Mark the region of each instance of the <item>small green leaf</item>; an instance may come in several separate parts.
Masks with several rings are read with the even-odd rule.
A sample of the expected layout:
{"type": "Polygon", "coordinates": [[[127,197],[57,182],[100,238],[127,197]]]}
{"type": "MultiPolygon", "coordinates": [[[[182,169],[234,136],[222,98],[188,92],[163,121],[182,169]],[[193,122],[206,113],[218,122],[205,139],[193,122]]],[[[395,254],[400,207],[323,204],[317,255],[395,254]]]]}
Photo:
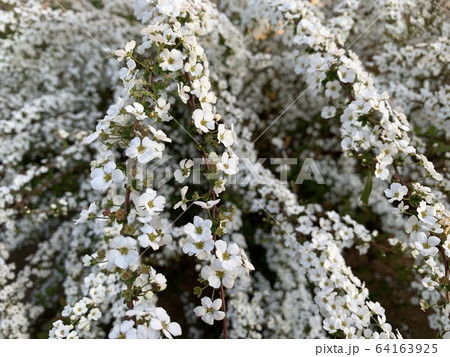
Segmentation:
{"type": "Polygon", "coordinates": [[[370,173],[368,177],[367,181],[365,185],[360,198],[364,205],[367,205],[368,203],[370,194],[372,190],[372,174],[370,173]]]}

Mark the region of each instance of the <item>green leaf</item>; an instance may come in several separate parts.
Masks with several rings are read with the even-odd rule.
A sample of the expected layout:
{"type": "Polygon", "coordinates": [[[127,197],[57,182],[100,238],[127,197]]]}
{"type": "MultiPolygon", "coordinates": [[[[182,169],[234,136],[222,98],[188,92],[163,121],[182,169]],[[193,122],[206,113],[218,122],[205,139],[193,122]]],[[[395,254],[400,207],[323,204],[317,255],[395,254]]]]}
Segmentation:
{"type": "Polygon", "coordinates": [[[370,173],[367,180],[363,190],[360,198],[364,205],[367,205],[368,203],[370,194],[372,190],[372,173],[370,173]]]}

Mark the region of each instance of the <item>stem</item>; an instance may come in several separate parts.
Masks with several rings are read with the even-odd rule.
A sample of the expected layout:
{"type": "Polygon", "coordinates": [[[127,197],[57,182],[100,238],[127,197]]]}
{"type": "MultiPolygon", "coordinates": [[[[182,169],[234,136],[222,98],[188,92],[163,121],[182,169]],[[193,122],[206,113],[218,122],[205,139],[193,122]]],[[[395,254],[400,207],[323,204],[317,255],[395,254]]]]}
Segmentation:
{"type": "MultiPolygon", "coordinates": [[[[126,220],[127,219],[130,206],[130,199],[131,191],[130,187],[126,184],[126,190],[127,190],[125,198],[124,207],[124,212],[125,216],[124,220],[126,220]]],[[[130,173],[131,171],[132,158],[128,158],[126,166],[127,166],[127,173],[130,173]]],[[[139,120],[136,119],[133,128],[133,132],[138,128],[139,124],[139,120]]],[[[121,235],[123,235],[124,231],[126,225],[124,224],[120,232],[121,235]]]]}
{"type": "MultiPolygon", "coordinates": [[[[449,260],[449,259],[446,255],[444,249],[443,250],[442,246],[438,245],[437,247],[442,258],[444,263],[444,266],[445,276],[447,280],[450,280],[449,260]]],[[[450,301],[450,291],[447,290],[446,293],[446,299],[449,303],[450,301]]]]}
{"type": "Polygon", "coordinates": [[[225,314],[225,316],[223,320],[223,334],[225,339],[228,339],[227,320],[227,316],[225,298],[225,294],[223,285],[221,283],[220,288],[220,294],[222,302],[222,307],[225,314]]]}

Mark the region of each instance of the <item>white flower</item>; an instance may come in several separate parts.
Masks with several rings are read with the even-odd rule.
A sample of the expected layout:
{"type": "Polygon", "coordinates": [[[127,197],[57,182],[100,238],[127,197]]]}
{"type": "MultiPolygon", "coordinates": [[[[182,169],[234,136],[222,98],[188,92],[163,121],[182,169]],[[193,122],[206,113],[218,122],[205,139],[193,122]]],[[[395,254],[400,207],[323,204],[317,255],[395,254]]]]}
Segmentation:
{"type": "Polygon", "coordinates": [[[141,163],[147,163],[152,160],[156,158],[161,158],[165,147],[164,144],[151,140],[147,137],[144,137],[142,140],[138,137],[134,137],[131,141],[126,151],[126,155],[131,158],[137,157],[137,160],[141,163]]]}
{"type": "Polygon", "coordinates": [[[180,15],[180,10],[183,6],[183,0],[167,0],[163,1],[159,1],[156,6],[157,9],[162,13],[174,19],[180,15]]]}
{"type": "Polygon", "coordinates": [[[255,270],[254,266],[253,265],[249,260],[246,254],[244,249],[240,248],[240,252],[242,263],[243,266],[246,271],[246,272],[248,275],[251,270],[255,270]]]}
{"type": "Polygon", "coordinates": [[[341,87],[339,81],[335,80],[336,81],[328,81],[326,84],[325,96],[330,97],[330,98],[335,99],[339,98],[340,94],[341,87]]]}
{"type": "Polygon", "coordinates": [[[215,126],[214,115],[210,110],[206,110],[204,111],[200,109],[196,109],[193,113],[193,117],[195,125],[200,130],[205,133],[209,132],[209,130],[213,130],[215,126]]]}
{"type": "Polygon", "coordinates": [[[191,223],[186,224],[183,231],[196,241],[206,240],[212,237],[211,233],[212,221],[208,219],[204,219],[196,215],[194,218],[193,224],[191,223]]]}
{"type": "Polygon", "coordinates": [[[197,77],[202,73],[203,69],[203,67],[201,63],[197,63],[196,59],[191,57],[188,62],[184,65],[184,70],[192,76],[197,77]]]}
{"type": "Polygon", "coordinates": [[[331,118],[335,116],[336,112],[336,108],[332,106],[327,106],[323,108],[321,112],[321,117],[325,119],[331,118]]]}
{"type": "Polygon", "coordinates": [[[50,332],[50,336],[54,336],[55,338],[60,339],[67,337],[71,328],[69,325],[64,325],[62,321],[60,320],[59,320],[52,324],[54,326],[50,332]]]}
{"type": "Polygon", "coordinates": [[[143,120],[147,118],[147,116],[144,111],[144,107],[140,103],[136,102],[134,102],[133,106],[129,105],[125,107],[125,110],[129,113],[133,115],[138,120],[143,120]]]}
{"type": "Polygon", "coordinates": [[[135,328],[134,327],[134,321],[126,320],[128,321],[121,322],[123,323],[119,326],[116,325],[113,329],[109,334],[108,337],[111,339],[124,339],[122,338],[131,339],[136,339],[137,337],[137,332],[135,328]]]}
{"type": "Polygon", "coordinates": [[[390,189],[385,189],[384,191],[387,198],[390,198],[388,202],[392,202],[396,200],[401,201],[403,198],[408,192],[408,191],[407,187],[402,185],[399,183],[395,182],[390,185],[390,189]]]}
{"type": "Polygon", "coordinates": [[[435,218],[436,212],[433,206],[428,206],[425,201],[421,201],[418,208],[417,209],[418,214],[418,218],[422,221],[431,226],[436,223],[437,219],[435,218]]]}
{"type": "Polygon", "coordinates": [[[183,68],[183,60],[186,56],[176,49],[169,50],[165,48],[160,54],[160,58],[162,61],[160,65],[163,70],[166,71],[176,71],[182,68],[183,68]]]}
{"type": "Polygon", "coordinates": [[[152,327],[141,324],[140,323],[137,327],[137,338],[140,339],[156,339],[160,338],[161,334],[160,332],[152,328],[152,327]]]}
{"type": "Polygon", "coordinates": [[[155,111],[163,122],[167,122],[171,120],[172,119],[168,112],[170,108],[170,103],[165,100],[164,98],[160,97],[157,102],[157,104],[155,107],[155,111]]]}
{"type": "Polygon", "coordinates": [[[145,192],[139,197],[139,206],[143,206],[147,211],[150,215],[155,215],[159,214],[159,212],[163,211],[166,200],[165,197],[161,196],[157,196],[157,192],[151,188],[147,188],[145,192]]]}
{"type": "Polygon", "coordinates": [[[194,224],[188,223],[184,228],[184,232],[191,238],[183,245],[183,252],[191,256],[195,254],[199,259],[203,259],[207,257],[214,247],[214,243],[211,232],[212,222],[211,220],[204,220],[198,216],[194,216],[194,224]]]}
{"type": "Polygon", "coordinates": [[[338,74],[338,76],[341,82],[347,83],[351,83],[355,81],[356,75],[354,71],[352,69],[348,68],[344,65],[340,65],[337,72],[338,74]]]}
{"type": "Polygon", "coordinates": [[[233,145],[234,144],[238,144],[236,133],[235,134],[233,124],[230,130],[226,129],[225,125],[223,124],[219,124],[218,127],[218,135],[217,133],[218,141],[220,142],[227,148],[233,145]]]}
{"type": "Polygon", "coordinates": [[[189,93],[190,89],[188,86],[183,86],[182,82],[177,84],[178,90],[178,94],[183,103],[187,103],[189,99],[189,94],[186,93],[189,93]]]}
{"type": "Polygon", "coordinates": [[[216,255],[225,270],[232,270],[236,267],[238,267],[241,263],[240,251],[238,246],[235,242],[228,245],[225,241],[219,240],[215,242],[216,251],[216,255]]]}
{"type": "Polygon", "coordinates": [[[92,171],[91,176],[92,180],[91,181],[91,185],[94,190],[106,190],[110,185],[113,182],[119,183],[124,179],[124,175],[122,171],[116,168],[115,162],[111,161],[107,163],[107,164],[100,168],[96,168],[92,171]]]}
{"type": "Polygon", "coordinates": [[[386,166],[387,166],[387,163],[383,161],[381,162],[377,162],[376,167],[375,173],[375,177],[376,177],[382,180],[387,180],[387,179],[389,175],[389,171],[386,166]]]}
{"type": "Polygon", "coordinates": [[[210,286],[216,289],[218,289],[222,283],[224,287],[231,289],[238,274],[237,268],[232,270],[225,270],[219,260],[214,260],[212,266],[204,266],[201,271],[201,277],[206,280],[207,280],[210,286]]]}
{"type": "Polygon", "coordinates": [[[80,223],[85,222],[90,218],[91,214],[95,217],[95,213],[97,209],[96,203],[94,202],[92,202],[87,210],[82,210],[82,212],[80,214],[80,218],[74,221],[76,223],[74,223],[75,225],[80,223]]]}
{"type": "Polygon", "coordinates": [[[168,338],[172,338],[172,336],[177,336],[181,335],[181,328],[179,324],[175,322],[170,322],[170,317],[163,308],[157,307],[155,310],[155,317],[150,320],[150,326],[155,330],[160,331],[168,338]]]}
{"type": "Polygon", "coordinates": [[[181,201],[180,201],[175,204],[173,208],[176,209],[181,206],[181,207],[184,212],[187,208],[187,205],[186,205],[188,201],[186,198],[186,194],[188,190],[188,186],[184,186],[181,190],[181,201]]]}
{"type": "Polygon", "coordinates": [[[159,140],[167,142],[172,142],[172,139],[168,138],[166,134],[161,130],[157,130],[151,126],[149,126],[149,128],[152,133],[157,140],[159,140]]]}
{"type": "Polygon", "coordinates": [[[75,331],[73,331],[69,333],[66,338],[69,339],[79,339],[78,335],[77,337],[77,332],[75,331]]]}
{"type": "Polygon", "coordinates": [[[333,333],[337,332],[338,329],[341,329],[341,321],[338,317],[332,316],[329,317],[323,320],[323,326],[325,330],[332,334],[333,333]]]}
{"type": "Polygon", "coordinates": [[[415,155],[420,159],[424,167],[430,174],[434,179],[438,181],[442,181],[443,180],[443,176],[435,170],[434,165],[432,162],[428,161],[428,159],[423,155],[419,154],[415,155]]]}
{"type": "Polygon", "coordinates": [[[217,200],[211,200],[206,202],[202,201],[196,201],[193,203],[203,208],[204,209],[210,209],[216,205],[217,205],[219,201],[220,203],[220,199],[215,199],[217,200]]]}
{"type": "Polygon", "coordinates": [[[169,234],[164,234],[164,232],[158,231],[151,225],[147,224],[143,224],[145,225],[139,229],[144,233],[138,237],[139,244],[144,248],[146,248],[149,246],[154,250],[158,250],[162,246],[171,242],[173,237],[169,234]]]}
{"type": "Polygon", "coordinates": [[[180,163],[180,165],[181,169],[177,169],[174,173],[175,180],[180,183],[184,182],[185,179],[189,177],[192,171],[193,164],[194,164],[193,160],[189,159],[183,159],[180,163]]]}
{"type": "Polygon", "coordinates": [[[218,162],[217,167],[220,170],[229,175],[235,175],[238,171],[238,158],[234,156],[230,157],[228,153],[226,151],[222,156],[220,161],[218,162]]]}
{"type": "Polygon", "coordinates": [[[424,277],[426,278],[422,279],[422,285],[430,291],[432,291],[436,289],[434,288],[440,285],[429,277],[424,277]]]}
{"type": "Polygon", "coordinates": [[[228,181],[222,178],[218,178],[214,183],[214,191],[216,195],[218,195],[223,192],[224,192],[226,188],[225,187],[226,182],[228,181]]]}
{"type": "Polygon", "coordinates": [[[97,321],[102,315],[101,311],[97,308],[93,308],[88,315],[88,319],[92,320],[97,321]]]}
{"type": "Polygon", "coordinates": [[[72,312],[72,307],[71,309],[70,305],[66,305],[63,310],[61,314],[64,317],[68,317],[72,312]]]}
{"type": "Polygon", "coordinates": [[[406,223],[405,228],[406,233],[410,234],[410,235],[412,239],[416,239],[417,233],[422,229],[421,224],[418,219],[415,215],[411,215],[413,216],[410,216],[406,223]]]}
{"type": "Polygon", "coordinates": [[[73,312],[76,316],[80,316],[85,313],[87,312],[87,308],[86,303],[82,300],[76,303],[73,308],[73,312]]]}
{"type": "Polygon", "coordinates": [[[119,237],[114,238],[111,245],[113,249],[106,252],[106,259],[109,261],[106,268],[110,271],[114,271],[116,266],[122,269],[125,269],[132,264],[137,261],[138,257],[138,253],[136,250],[136,240],[130,237],[117,236],[119,237]]]}
{"type": "Polygon", "coordinates": [[[434,256],[438,253],[438,249],[436,247],[440,242],[439,238],[435,236],[431,236],[427,238],[426,234],[423,232],[419,232],[417,235],[417,241],[415,242],[415,246],[419,251],[421,255],[426,256],[434,256]]]}
{"type": "Polygon", "coordinates": [[[213,301],[208,297],[202,297],[201,302],[202,306],[199,306],[194,309],[194,313],[199,317],[206,323],[213,326],[214,320],[223,320],[225,316],[224,312],[220,310],[222,303],[221,299],[217,299],[213,301]]]}
{"type": "Polygon", "coordinates": [[[84,266],[86,267],[91,265],[92,258],[91,256],[86,254],[82,259],[83,265],[84,266]]]}
{"type": "Polygon", "coordinates": [[[124,57],[131,56],[134,48],[135,48],[136,42],[133,40],[132,40],[125,45],[125,50],[121,49],[115,51],[115,55],[119,57],[118,60],[119,62],[123,60],[124,57]]]}

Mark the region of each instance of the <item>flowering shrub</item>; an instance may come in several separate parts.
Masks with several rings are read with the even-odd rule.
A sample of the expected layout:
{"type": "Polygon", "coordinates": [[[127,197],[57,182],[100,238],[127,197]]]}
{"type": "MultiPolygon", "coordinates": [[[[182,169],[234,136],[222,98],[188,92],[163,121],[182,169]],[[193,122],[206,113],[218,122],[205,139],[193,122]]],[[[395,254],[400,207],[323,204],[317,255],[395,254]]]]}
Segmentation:
{"type": "Polygon", "coordinates": [[[367,338],[448,337],[450,329],[450,232],[448,151],[450,87],[448,83],[449,28],[445,20],[449,10],[444,1],[296,1],[274,0],[224,1],[194,0],[76,1],[0,0],[0,70],[5,80],[1,90],[0,231],[0,338],[120,338],[227,337],[236,338],[367,338]],[[396,317],[398,308],[407,309],[416,320],[396,317]]]}

